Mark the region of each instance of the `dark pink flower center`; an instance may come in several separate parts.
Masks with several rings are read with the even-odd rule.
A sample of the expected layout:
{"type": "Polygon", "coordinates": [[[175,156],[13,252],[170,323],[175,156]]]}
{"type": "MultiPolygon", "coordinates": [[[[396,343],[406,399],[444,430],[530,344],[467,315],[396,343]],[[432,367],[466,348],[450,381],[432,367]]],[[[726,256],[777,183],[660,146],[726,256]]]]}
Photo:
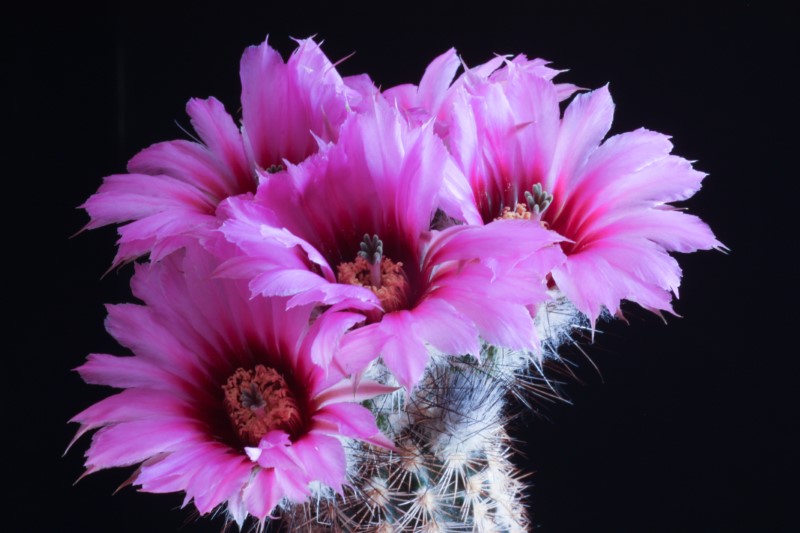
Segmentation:
{"type": "Polygon", "coordinates": [[[302,425],[301,411],[284,377],[273,368],[258,365],[249,371],[238,367],[222,387],[224,392],[224,404],[232,426],[241,441],[247,446],[257,446],[262,436],[273,430],[283,430],[293,436],[302,425]]]}

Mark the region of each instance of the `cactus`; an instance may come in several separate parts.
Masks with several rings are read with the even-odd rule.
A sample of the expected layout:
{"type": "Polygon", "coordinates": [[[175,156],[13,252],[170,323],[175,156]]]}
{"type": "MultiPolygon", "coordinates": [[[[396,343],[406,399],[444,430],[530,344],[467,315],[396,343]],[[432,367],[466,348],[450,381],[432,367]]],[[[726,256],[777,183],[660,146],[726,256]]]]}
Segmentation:
{"type": "MultiPolygon", "coordinates": [[[[567,300],[556,294],[553,300],[542,306],[537,314],[537,329],[546,358],[485,345],[480,360],[469,357],[435,354],[421,383],[410,395],[401,390],[365,403],[375,414],[381,428],[396,444],[396,450],[387,450],[354,441],[348,443],[349,483],[341,494],[320,490],[313,502],[284,508],[282,526],[288,531],[317,532],[528,532],[531,526],[524,504],[525,477],[510,460],[515,450],[506,426],[513,417],[508,410],[510,397],[525,406],[558,398],[557,388],[546,378],[542,360],[557,360],[556,347],[570,339],[571,333],[582,325],[578,314],[567,300]]],[[[369,371],[370,377],[391,383],[391,376],[378,361],[369,371]]]]}

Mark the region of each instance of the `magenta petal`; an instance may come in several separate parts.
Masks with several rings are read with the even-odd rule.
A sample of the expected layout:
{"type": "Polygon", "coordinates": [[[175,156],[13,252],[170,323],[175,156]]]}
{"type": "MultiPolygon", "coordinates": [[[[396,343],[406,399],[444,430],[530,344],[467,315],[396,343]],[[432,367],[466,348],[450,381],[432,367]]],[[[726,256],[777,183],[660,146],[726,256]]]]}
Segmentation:
{"type": "Polygon", "coordinates": [[[477,225],[481,224],[481,218],[477,208],[472,198],[472,191],[466,178],[462,172],[457,168],[453,162],[449,162],[443,172],[443,178],[439,201],[439,208],[446,214],[467,224],[473,225],[477,225]]]}
{"type": "Polygon", "coordinates": [[[209,454],[201,460],[207,465],[198,476],[193,477],[187,490],[187,495],[191,494],[198,511],[203,514],[211,512],[222,503],[235,501],[252,474],[252,465],[247,462],[229,454],[222,457],[220,453],[209,454]]]}
{"type": "Polygon", "coordinates": [[[179,140],[174,140],[155,144],[139,152],[128,162],[128,170],[131,174],[164,175],[173,177],[187,184],[197,188],[204,193],[210,195],[215,199],[214,204],[229,195],[241,192],[223,178],[224,171],[212,153],[204,146],[194,142],[179,140]]]}
{"type": "Polygon", "coordinates": [[[273,296],[288,296],[307,291],[318,287],[327,283],[324,279],[317,275],[307,270],[292,269],[294,270],[275,268],[267,271],[263,271],[252,279],[250,286],[251,291],[254,295],[273,296]]]}
{"type": "Polygon", "coordinates": [[[355,325],[364,321],[364,316],[358,313],[340,312],[328,312],[316,320],[312,328],[313,332],[306,339],[314,339],[300,348],[300,353],[307,353],[311,361],[324,368],[328,368],[335,354],[331,347],[338,346],[345,332],[355,325]]]}
{"type": "Polygon", "coordinates": [[[223,177],[231,180],[226,190],[250,190],[253,185],[253,175],[246,157],[241,135],[232,118],[224,108],[223,104],[213,97],[205,100],[199,99],[191,99],[187,105],[187,113],[191,118],[192,125],[204,143],[219,159],[226,171],[223,177]]]}
{"type": "Polygon", "coordinates": [[[671,290],[676,290],[680,279],[680,270],[675,260],[662,250],[658,250],[654,244],[613,242],[598,244],[598,250],[591,250],[570,256],[565,264],[553,270],[553,278],[565,295],[594,323],[604,306],[612,313],[616,313],[621,299],[634,301],[649,309],[671,311],[671,290]]]}
{"type": "Polygon", "coordinates": [[[81,412],[69,421],[74,422],[79,422],[88,429],[98,427],[111,421],[116,423],[144,419],[157,419],[184,418],[190,413],[190,409],[182,402],[176,399],[175,395],[168,392],[162,391],[135,389],[127,389],[113,396],[106,398],[81,412]]]}
{"type": "Polygon", "coordinates": [[[86,382],[92,384],[100,384],[123,388],[128,387],[147,387],[153,389],[173,390],[180,385],[181,381],[178,377],[154,363],[137,357],[121,357],[104,354],[90,354],[86,363],[76,369],[86,382]]]}
{"type": "Polygon", "coordinates": [[[274,470],[270,469],[262,469],[257,472],[245,488],[243,494],[243,501],[248,513],[260,520],[264,520],[269,515],[279,502],[283,496],[282,491],[277,487],[274,470]]]}
{"type": "Polygon", "coordinates": [[[315,416],[315,421],[327,422],[335,425],[339,434],[369,442],[379,443],[382,447],[388,442],[381,433],[376,424],[374,415],[368,409],[353,403],[339,403],[329,405],[321,409],[315,416]]]}
{"type": "Polygon", "coordinates": [[[440,107],[447,93],[446,92],[452,81],[461,63],[454,48],[452,48],[434,59],[427,67],[420,81],[418,89],[418,97],[423,107],[436,113],[440,107]]]}
{"type": "Polygon", "coordinates": [[[289,471],[281,469],[275,469],[275,485],[285,498],[296,503],[302,503],[306,500],[310,493],[307,477],[297,470],[289,471]]]}
{"type": "MultiPolygon", "coordinates": [[[[260,451],[257,461],[260,466],[274,471],[274,487],[286,497],[295,502],[302,502],[309,493],[308,484],[310,480],[308,468],[312,465],[307,465],[298,454],[287,433],[274,429],[262,437],[258,447],[260,451]]],[[[248,449],[249,456],[253,449],[248,449]]],[[[318,473],[314,472],[316,478],[318,473]]]]}
{"type": "Polygon", "coordinates": [[[190,409],[181,401],[177,395],[154,390],[129,389],[105,399],[79,413],[69,421],[82,424],[68,447],[71,447],[84,433],[105,425],[147,419],[177,419],[186,418],[190,413],[190,409]]]}
{"type": "Polygon", "coordinates": [[[666,135],[644,129],[634,131],[624,133],[608,138],[595,150],[580,173],[573,177],[571,194],[578,196],[583,202],[602,199],[607,202],[606,196],[599,194],[607,188],[624,184],[629,186],[634,185],[635,179],[619,179],[630,176],[652,164],[657,164],[669,155],[673,145],[666,135]]]}
{"type": "Polygon", "coordinates": [[[621,205],[625,206],[642,202],[670,202],[688,199],[701,188],[702,180],[706,177],[705,173],[695,170],[690,162],[678,156],[670,155],[652,164],[639,169],[634,173],[627,176],[621,176],[612,184],[608,188],[606,193],[621,205]]]}
{"type": "Polygon", "coordinates": [[[661,209],[654,209],[633,213],[617,221],[602,227],[598,232],[607,235],[623,234],[629,237],[638,237],[648,239],[658,244],[667,250],[685,253],[715,248],[720,249],[725,249],[724,245],[716,239],[707,224],[695,216],[668,207],[661,209]]]}
{"type": "Polygon", "coordinates": [[[140,468],[135,483],[141,487],[143,491],[157,493],[179,492],[187,486],[189,480],[194,474],[201,457],[205,463],[208,459],[208,452],[207,445],[199,443],[186,446],[170,454],[163,454],[145,462],[140,468]]]}
{"type": "Polygon", "coordinates": [[[302,470],[302,464],[298,459],[293,448],[292,443],[289,436],[286,432],[278,430],[273,430],[263,436],[257,448],[253,449],[247,448],[248,456],[259,464],[262,468],[276,468],[286,470],[302,470]]]}
{"type": "Polygon", "coordinates": [[[413,315],[416,329],[420,337],[444,354],[455,355],[468,355],[479,356],[481,346],[478,335],[478,331],[472,321],[463,315],[452,305],[448,301],[434,297],[430,297],[418,305],[413,311],[413,315]]]}
{"type": "Polygon", "coordinates": [[[387,340],[373,324],[353,330],[344,336],[340,348],[340,352],[344,356],[336,360],[347,374],[356,374],[362,371],[371,362],[379,357],[382,349],[387,340]]]}
{"type": "Polygon", "coordinates": [[[341,493],[341,487],[345,479],[346,469],[346,458],[341,442],[333,437],[321,434],[316,431],[312,431],[292,445],[299,459],[310,471],[319,472],[319,481],[341,493]]]}
{"type": "Polygon", "coordinates": [[[351,310],[369,311],[381,309],[380,302],[374,293],[368,289],[359,286],[328,283],[320,285],[290,298],[287,304],[287,309],[297,306],[313,304],[328,306],[336,306],[341,303],[351,310]]]}
{"type": "Polygon", "coordinates": [[[383,394],[387,394],[396,391],[397,387],[390,386],[370,380],[360,380],[357,385],[349,380],[343,380],[334,385],[327,388],[316,396],[318,409],[334,403],[349,402],[361,402],[383,394]]]}
{"type": "MultiPolygon", "coordinates": [[[[600,143],[611,127],[613,116],[614,106],[607,85],[592,92],[578,95],[570,104],[565,111],[560,130],[553,160],[553,164],[548,184],[554,183],[557,174],[569,176],[573,175],[587,159],[600,143]]],[[[554,194],[561,191],[551,185],[550,189],[554,194]]]]}
{"type": "Polygon", "coordinates": [[[96,193],[87,200],[81,207],[86,210],[92,219],[87,227],[91,229],[112,223],[118,223],[147,217],[171,209],[185,209],[208,213],[213,212],[213,204],[198,190],[192,186],[177,179],[161,175],[151,176],[143,174],[108,175],[96,193]]]}
{"type": "Polygon", "coordinates": [[[215,217],[206,214],[180,209],[172,209],[128,224],[119,228],[119,251],[115,259],[115,264],[131,260],[149,251],[151,261],[155,262],[159,261],[174,251],[197,242],[203,243],[208,234],[218,226],[215,217]]]}
{"type": "Polygon", "coordinates": [[[180,341],[166,331],[164,325],[152,311],[144,306],[129,304],[107,305],[108,315],[106,322],[106,328],[109,332],[119,343],[147,359],[171,361],[172,366],[184,361],[187,366],[191,366],[191,354],[187,353],[180,341]]]}
{"type": "Polygon", "coordinates": [[[179,447],[198,438],[201,433],[197,424],[184,420],[139,420],[102,428],[93,436],[92,444],[86,454],[89,470],[132,465],[160,453],[173,451],[179,447]]]}
{"type": "Polygon", "coordinates": [[[499,220],[483,226],[456,226],[435,234],[425,259],[426,264],[440,264],[449,261],[460,261],[477,260],[488,266],[497,274],[504,274],[520,261],[542,249],[563,240],[557,233],[546,231],[538,225],[522,220],[499,220]]]}
{"type": "Polygon", "coordinates": [[[255,162],[262,169],[281,161],[284,142],[278,137],[279,133],[273,128],[275,122],[290,122],[283,116],[290,111],[286,106],[288,86],[286,67],[279,53],[271,48],[266,41],[261,45],[248,47],[241,58],[240,73],[242,88],[241,100],[245,135],[253,154],[255,162]]]}
{"type": "Polygon", "coordinates": [[[316,137],[328,140],[336,140],[338,129],[347,114],[348,98],[351,94],[333,65],[322,52],[318,44],[309,39],[299,41],[297,49],[286,63],[266,42],[258,46],[249,47],[242,56],[241,65],[243,131],[247,145],[256,166],[262,169],[279,164],[285,159],[296,164],[318,150],[316,137]]]}
{"type": "Polygon", "coordinates": [[[384,315],[380,323],[367,326],[361,329],[375,328],[374,334],[385,336],[385,341],[380,353],[384,362],[401,385],[410,391],[420,379],[430,357],[429,353],[423,341],[417,334],[413,313],[406,311],[399,311],[384,315]]]}
{"type": "Polygon", "coordinates": [[[532,350],[536,347],[533,322],[527,307],[540,303],[542,292],[536,285],[542,283],[541,279],[531,278],[526,268],[517,269],[512,273],[495,279],[491,270],[478,263],[472,263],[462,267],[457,276],[443,276],[433,296],[444,299],[475,324],[481,337],[491,343],[508,348],[532,350]]]}

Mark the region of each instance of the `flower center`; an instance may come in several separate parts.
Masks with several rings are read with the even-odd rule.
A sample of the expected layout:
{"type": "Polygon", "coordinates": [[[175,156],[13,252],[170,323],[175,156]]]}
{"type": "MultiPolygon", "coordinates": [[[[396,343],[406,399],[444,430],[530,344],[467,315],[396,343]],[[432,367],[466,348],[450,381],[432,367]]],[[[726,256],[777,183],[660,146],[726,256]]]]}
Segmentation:
{"type": "Polygon", "coordinates": [[[501,215],[496,218],[496,220],[510,219],[537,220],[546,228],[548,224],[540,219],[552,202],[553,196],[542,189],[540,182],[533,186],[531,191],[525,191],[524,195],[526,200],[525,204],[518,202],[513,210],[507,206],[503,208],[501,215]]]}
{"type": "Polygon", "coordinates": [[[222,387],[224,394],[224,404],[234,430],[242,442],[249,446],[257,446],[262,436],[270,431],[278,429],[293,434],[300,428],[302,421],[297,404],[284,378],[273,368],[257,365],[254,369],[246,370],[239,368],[231,375],[222,387]]]}
{"type": "Polygon", "coordinates": [[[383,255],[383,244],[376,234],[371,238],[366,233],[360,245],[361,249],[353,262],[344,262],[338,265],[337,279],[339,283],[361,286],[369,289],[378,296],[385,313],[407,308],[409,284],[401,262],[396,263],[383,255]]]}

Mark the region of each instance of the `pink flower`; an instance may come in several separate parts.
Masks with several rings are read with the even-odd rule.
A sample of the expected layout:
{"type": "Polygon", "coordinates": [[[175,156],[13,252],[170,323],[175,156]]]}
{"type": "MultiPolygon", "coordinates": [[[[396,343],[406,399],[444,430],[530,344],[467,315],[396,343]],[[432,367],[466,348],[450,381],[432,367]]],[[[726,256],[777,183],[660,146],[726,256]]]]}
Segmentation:
{"type": "Polygon", "coordinates": [[[333,313],[309,323],[309,307],[286,308],[285,300],[261,298],[251,300],[242,281],[211,279],[217,261],[196,245],[152,265],[138,266],[132,283],[133,291],[146,305],[113,305],[108,308],[107,329],[121,344],[131,349],[134,356],[91,355],[78,371],[86,382],[124,389],[85,410],[72,419],[82,425],[76,437],[99,427],[86,454],[86,474],[107,468],[139,465],[131,481],[145,492],[162,493],[182,491],[203,515],[224,504],[231,518],[241,525],[248,514],[263,522],[281,501],[302,502],[309,496],[309,482],[316,481],[339,491],[345,479],[346,457],[340,437],[359,439],[383,446],[392,446],[377,429],[372,414],[358,402],[393,389],[367,381],[356,386],[333,368],[325,369],[312,362],[334,352],[343,332],[362,317],[351,313],[333,313]]]}
{"type": "MultiPolygon", "coordinates": [[[[411,84],[403,84],[388,89],[382,92],[388,101],[396,103],[412,123],[421,124],[432,117],[436,118],[436,133],[445,139],[449,122],[447,118],[450,114],[454,99],[459,92],[459,88],[471,82],[489,81],[503,83],[508,79],[510,71],[522,70],[536,76],[550,80],[562,72],[548,67],[548,62],[538,58],[530,60],[521,54],[509,59],[505,56],[497,56],[487,62],[472,68],[468,68],[464,73],[454,80],[455,75],[462,63],[455,50],[451,48],[433,60],[425,71],[418,86],[411,84]]],[[[556,84],[556,88],[559,101],[564,100],[573,94],[577,87],[571,84],[556,84]]]]}
{"type": "Polygon", "coordinates": [[[682,271],[669,251],[687,252],[724,247],[701,220],[667,203],[690,198],[700,187],[704,174],[693,169],[690,162],[671,154],[672,146],[666,135],[642,129],[603,139],[611,126],[614,105],[606,87],[576,97],[560,118],[558,88],[550,81],[511,64],[502,83],[489,80],[473,80],[461,88],[448,118],[449,128],[448,146],[471,183],[475,203],[485,224],[499,217],[529,217],[567,238],[561,245],[567,260],[552,270],[552,281],[593,323],[604,308],[618,314],[621,299],[633,301],[652,311],[671,310],[671,293],[677,293],[682,271]]]}
{"type": "Polygon", "coordinates": [[[242,58],[240,71],[242,86],[241,108],[243,117],[241,133],[223,105],[214,98],[189,100],[187,111],[200,142],[177,140],[158,143],[140,152],[128,164],[128,174],[108,176],[97,192],[82,206],[90,216],[89,229],[111,224],[125,224],[120,227],[119,249],[114,261],[116,265],[148,253],[154,262],[192,241],[202,240],[220,225],[215,209],[225,198],[256,191],[257,175],[281,171],[285,161],[297,163],[317,151],[317,139],[334,140],[350,106],[356,106],[363,96],[358,91],[370,92],[363,77],[353,79],[356,90],[347,85],[315,42],[309,39],[298,41],[298,47],[286,63],[267,43],[247,48],[242,58]]]}
{"type": "MultiPolygon", "coordinates": [[[[452,197],[445,203],[446,183],[468,187],[429,124],[413,128],[387,103],[377,99],[371,109],[350,117],[343,125],[338,143],[325,146],[318,155],[297,166],[291,164],[286,175],[263,182],[254,200],[242,197],[228,200],[222,233],[242,250],[245,256],[227,261],[218,275],[249,279],[253,295],[290,296],[288,306],[314,304],[362,310],[368,323],[348,334],[342,344],[344,372],[357,372],[378,355],[408,390],[418,382],[429,358],[428,346],[446,354],[480,354],[480,337],[497,345],[530,350],[537,348],[529,307],[545,299],[544,275],[562,259],[556,236],[535,225],[514,221],[503,221],[480,226],[455,226],[439,231],[428,231],[436,208],[446,204],[459,207],[452,197]]],[[[476,215],[474,207],[466,201],[460,206],[476,215]]],[[[465,219],[463,211],[447,213],[465,219]]]]}

